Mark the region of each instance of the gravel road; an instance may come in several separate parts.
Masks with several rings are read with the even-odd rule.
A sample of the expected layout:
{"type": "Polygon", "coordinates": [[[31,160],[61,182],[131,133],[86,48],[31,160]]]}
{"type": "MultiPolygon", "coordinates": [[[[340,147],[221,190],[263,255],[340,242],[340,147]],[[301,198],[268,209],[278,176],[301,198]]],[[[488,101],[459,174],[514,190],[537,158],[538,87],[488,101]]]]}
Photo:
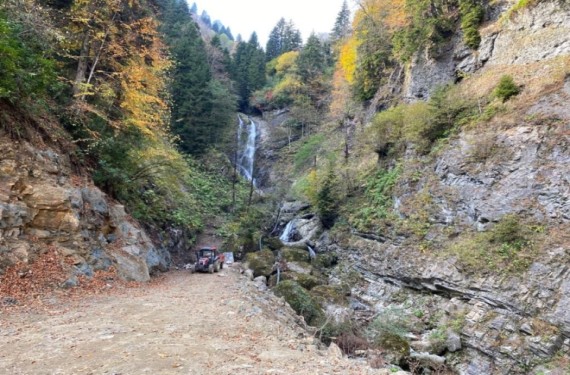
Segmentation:
{"type": "Polygon", "coordinates": [[[27,311],[0,311],[0,374],[247,374],[386,374],[387,370],[372,369],[365,362],[343,358],[339,352],[322,346],[302,327],[303,323],[284,302],[268,291],[258,291],[254,284],[243,278],[236,264],[216,274],[191,274],[187,271],[172,271],[151,284],[95,296],[88,296],[68,304],[62,302],[49,310],[27,311]]]}

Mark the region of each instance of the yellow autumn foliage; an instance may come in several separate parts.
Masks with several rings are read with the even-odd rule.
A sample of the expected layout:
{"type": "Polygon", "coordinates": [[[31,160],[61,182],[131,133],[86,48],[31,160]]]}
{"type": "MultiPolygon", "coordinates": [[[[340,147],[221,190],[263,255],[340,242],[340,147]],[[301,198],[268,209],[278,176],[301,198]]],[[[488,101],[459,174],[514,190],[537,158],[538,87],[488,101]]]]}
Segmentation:
{"type": "Polygon", "coordinates": [[[358,29],[358,27],[365,17],[372,18],[375,23],[382,22],[387,29],[392,30],[404,27],[408,24],[408,15],[406,11],[406,0],[362,0],[358,1],[359,7],[354,16],[353,25],[354,29],[358,29]]]}
{"type": "Polygon", "coordinates": [[[354,77],[356,69],[357,59],[357,51],[359,43],[354,35],[346,40],[344,44],[341,46],[337,69],[340,70],[342,75],[346,81],[351,85],[354,81],[354,77]]]}
{"type": "Polygon", "coordinates": [[[164,126],[168,117],[168,106],[164,99],[167,88],[165,78],[166,71],[170,65],[170,61],[166,58],[165,47],[159,39],[155,21],[150,18],[143,18],[130,25],[130,29],[134,32],[132,38],[138,38],[139,43],[129,43],[129,53],[130,57],[120,73],[121,81],[122,100],[120,105],[126,115],[125,123],[138,128],[150,135],[153,129],[158,130],[164,126]]]}
{"type": "Polygon", "coordinates": [[[281,75],[286,73],[292,69],[295,65],[300,52],[297,51],[292,51],[281,54],[277,59],[275,67],[276,73],[281,75]]]}

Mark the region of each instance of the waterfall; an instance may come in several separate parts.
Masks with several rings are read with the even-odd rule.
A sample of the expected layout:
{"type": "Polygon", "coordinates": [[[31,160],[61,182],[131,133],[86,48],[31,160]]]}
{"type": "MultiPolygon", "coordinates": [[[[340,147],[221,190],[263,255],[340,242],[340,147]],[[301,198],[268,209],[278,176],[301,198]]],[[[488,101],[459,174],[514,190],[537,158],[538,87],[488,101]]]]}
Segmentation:
{"type": "Polygon", "coordinates": [[[254,163],[256,150],[257,128],[257,124],[249,118],[249,125],[246,126],[240,116],[238,116],[239,123],[237,139],[238,145],[238,154],[237,167],[241,175],[251,182],[253,180],[254,187],[256,184],[253,175],[254,163]],[[247,132],[247,137],[242,137],[243,132],[247,132]]]}
{"type": "Polygon", "coordinates": [[[309,256],[311,260],[316,258],[316,254],[313,248],[307,244],[307,247],[309,252],[309,256]]]}
{"type": "Polygon", "coordinates": [[[285,243],[289,242],[291,233],[293,231],[294,227],[294,221],[292,220],[288,222],[283,232],[280,237],[279,237],[282,242],[285,243]]]}

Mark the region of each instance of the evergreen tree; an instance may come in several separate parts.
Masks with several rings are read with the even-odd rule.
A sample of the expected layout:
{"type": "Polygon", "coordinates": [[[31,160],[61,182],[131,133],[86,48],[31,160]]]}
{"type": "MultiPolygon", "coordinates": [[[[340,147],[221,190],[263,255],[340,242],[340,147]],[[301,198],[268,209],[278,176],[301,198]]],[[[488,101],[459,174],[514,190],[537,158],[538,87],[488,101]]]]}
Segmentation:
{"type": "Polygon", "coordinates": [[[227,28],[226,26],[226,31],[225,33],[229,40],[234,40],[234,36],[232,34],[232,29],[231,31],[229,25],[227,28]]]}
{"type": "Polygon", "coordinates": [[[196,3],[194,2],[192,5],[191,10],[190,8],[190,13],[195,14],[199,13],[198,12],[198,8],[196,3]]]}
{"type": "MultiPolygon", "coordinates": [[[[219,49],[217,53],[221,58],[210,58],[214,55],[208,52],[208,48],[202,39],[197,25],[190,15],[190,11],[185,0],[167,0],[162,3],[162,30],[174,61],[174,65],[171,72],[171,79],[170,92],[172,100],[172,116],[171,129],[180,137],[180,148],[186,153],[200,155],[209,147],[217,142],[222,131],[229,124],[235,108],[234,100],[228,89],[229,83],[223,83],[216,77],[223,77],[224,64],[215,62],[227,58],[219,49]],[[214,69],[215,76],[211,74],[214,69]]],[[[213,40],[213,48],[218,49],[219,40],[213,40]]]]}
{"type": "Polygon", "coordinates": [[[225,31],[225,34],[229,39],[230,40],[234,41],[234,37],[233,37],[230,27],[228,26],[225,31]]]}
{"type": "Polygon", "coordinates": [[[201,15],[200,18],[204,24],[211,28],[212,26],[211,18],[210,17],[206,11],[204,10],[201,15]]]}
{"type": "Polygon", "coordinates": [[[299,49],[302,44],[302,39],[300,31],[296,29],[292,21],[286,22],[284,18],[281,18],[270,33],[266,47],[266,52],[267,62],[283,54],[290,51],[299,49]]]}
{"type": "Polygon", "coordinates": [[[259,45],[256,32],[254,32],[247,43],[239,43],[234,56],[232,72],[233,72],[233,77],[236,82],[239,99],[238,100],[240,110],[247,111],[250,109],[249,102],[249,98],[252,92],[264,86],[265,82],[265,53],[259,45]]]}
{"type": "Polygon", "coordinates": [[[318,37],[313,32],[308,39],[306,44],[300,52],[297,62],[299,73],[304,80],[311,80],[322,74],[325,63],[323,47],[318,37]]]}
{"type": "Polygon", "coordinates": [[[347,4],[347,1],[345,0],[340,11],[337,16],[332,32],[332,37],[333,41],[337,41],[342,39],[346,37],[350,32],[350,11],[347,4]]]}
{"type": "Polygon", "coordinates": [[[326,229],[330,229],[334,224],[338,215],[338,199],[333,188],[337,185],[336,177],[332,166],[329,166],[328,172],[322,183],[322,185],[317,194],[317,208],[321,222],[326,229]]]}
{"type": "Polygon", "coordinates": [[[282,39],[282,53],[300,49],[302,45],[302,37],[300,32],[295,26],[291,19],[286,25],[282,39]]]}

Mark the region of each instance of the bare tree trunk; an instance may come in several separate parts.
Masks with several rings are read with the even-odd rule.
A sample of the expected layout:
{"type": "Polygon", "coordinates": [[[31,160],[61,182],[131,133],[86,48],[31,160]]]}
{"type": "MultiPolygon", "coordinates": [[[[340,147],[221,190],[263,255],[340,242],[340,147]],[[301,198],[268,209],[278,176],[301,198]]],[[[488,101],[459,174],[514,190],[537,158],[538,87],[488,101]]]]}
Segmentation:
{"type": "MultiPolygon", "coordinates": [[[[89,85],[93,77],[96,67],[97,66],[104,48],[107,39],[110,32],[110,30],[114,21],[116,17],[117,13],[114,13],[112,18],[105,32],[105,34],[102,40],[92,65],[90,71],[86,84],[89,85]]],[[[81,99],[83,100],[85,96],[86,95],[82,95],[81,99]]]]}
{"type": "Polygon", "coordinates": [[[73,85],[73,95],[77,98],[81,94],[82,90],[82,85],[85,79],[85,75],[87,70],[88,59],[89,47],[90,35],[90,31],[91,30],[87,29],[84,36],[80,53],[78,60],[78,64],[77,68],[76,75],[73,85]]]}
{"type": "Polygon", "coordinates": [[[346,118],[343,122],[345,125],[345,139],[344,156],[345,162],[347,162],[349,158],[350,154],[349,147],[349,141],[350,133],[349,135],[350,129],[348,124],[346,118]]]}

